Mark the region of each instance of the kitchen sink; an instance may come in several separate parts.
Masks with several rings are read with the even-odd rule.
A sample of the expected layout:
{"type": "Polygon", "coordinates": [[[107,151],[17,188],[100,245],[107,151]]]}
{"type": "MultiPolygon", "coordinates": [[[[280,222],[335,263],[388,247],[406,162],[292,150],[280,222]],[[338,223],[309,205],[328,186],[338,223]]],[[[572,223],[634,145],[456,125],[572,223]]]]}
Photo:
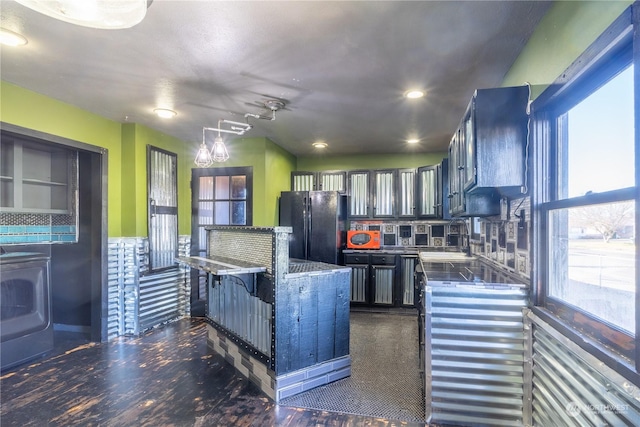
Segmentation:
{"type": "Polygon", "coordinates": [[[473,261],[476,257],[469,256],[465,253],[461,252],[432,252],[424,251],[420,253],[420,259],[425,262],[468,262],[473,261]]]}

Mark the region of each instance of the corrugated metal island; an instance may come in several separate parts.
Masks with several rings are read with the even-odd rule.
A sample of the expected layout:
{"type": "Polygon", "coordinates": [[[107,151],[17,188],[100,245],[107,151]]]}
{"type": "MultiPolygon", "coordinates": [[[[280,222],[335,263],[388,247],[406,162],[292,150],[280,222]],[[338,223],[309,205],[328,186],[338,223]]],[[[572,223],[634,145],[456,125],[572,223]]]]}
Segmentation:
{"type": "Polygon", "coordinates": [[[349,352],[349,313],[351,269],[347,267],[317,262],[289,259],[289,236],[292,227],[271,227],[207,226],[207,257],[178,257],[179,262],[208,273],[208,302],[206,310],[209,346],[224,357],[243,375],[248,378],[270,397],[276,401],[351,375],[351,360],[349,352]]]}
{"type": "Polygon", "coordinates": [[[523,312],[528,302],[528,288],[521,280],[480,261],[461,253],[421,253],[418,273],[422,276],[420,349],[425,373],[425,407],[426,421],[430,423],[462,425],[522,426],[527,392],[524,383],[525,349],[527,345],[524,331],[523,312]]]}

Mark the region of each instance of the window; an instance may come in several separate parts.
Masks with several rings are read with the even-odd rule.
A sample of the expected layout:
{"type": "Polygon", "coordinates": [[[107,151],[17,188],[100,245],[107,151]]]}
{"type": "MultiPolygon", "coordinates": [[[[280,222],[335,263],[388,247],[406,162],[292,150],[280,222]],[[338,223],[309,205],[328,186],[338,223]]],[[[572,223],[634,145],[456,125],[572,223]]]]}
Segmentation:
{"type": "Polygon", "coordinates": [[[534,144],[541,146],[537,150],[537,165],[541,170],[535,183],[543,189],[536,193],[538,212],[540,246],[536,252],[538,281],[543,284],[538,300],[539,304],[570,325],[629,359],[635,358],[637,306],[636,187],[637,152],[634,118],[634,69],[630,31],[617,42],[603,45],[599,61],[575,61],[590,66],[580,70],[572,69],[576,77],[563,85],[551,86],[552,94],[533,106],[540,129],[546,129],[534,136],[534,144]]]}

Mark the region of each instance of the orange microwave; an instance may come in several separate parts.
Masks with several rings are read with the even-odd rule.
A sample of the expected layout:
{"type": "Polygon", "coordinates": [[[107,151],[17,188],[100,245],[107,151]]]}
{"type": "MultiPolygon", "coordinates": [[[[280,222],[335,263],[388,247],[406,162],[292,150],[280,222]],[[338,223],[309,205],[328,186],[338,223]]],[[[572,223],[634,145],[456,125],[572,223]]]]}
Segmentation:
{"type": "Polygon", "coordinates": [[[356,249],[380,249],[380,231],[349,230],[347,232],[347,248],[356,249]]]}

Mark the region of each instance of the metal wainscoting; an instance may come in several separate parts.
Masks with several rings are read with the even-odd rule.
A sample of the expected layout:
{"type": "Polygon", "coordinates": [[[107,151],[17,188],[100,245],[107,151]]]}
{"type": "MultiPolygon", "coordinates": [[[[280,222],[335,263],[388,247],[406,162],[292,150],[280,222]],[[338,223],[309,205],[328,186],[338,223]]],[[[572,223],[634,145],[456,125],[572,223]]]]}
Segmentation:
{"type": "MultiPolygon", "coordinates": [[[[111,238],[108,242],[108,339],[110,340],[118,336],[125,334],[127,313],[125,300],[126,302],[127,297],[137,299],[136,295],[137,291],[137,282],[139,275],[139,262],[137,250],[139,243],[137,238],[111,238]]],[[[132,317],[130,312],[128,317],[132,317]]]]}
{"type": "MultiPolygon", "coordinates": [[[[151,274],[143,275],[148,269],[148,241],[143,238],[111,238],[108,245],[108,340],[123,335],[138,335],[144,331],[165,322],[190,315],[190,278],[187,268],[181,267],[151,274]]],[[[181,256],[189,255],[190,236],[180,236],[178,249],[181,256]]]]}
{"type": "Polygon", "coordinates": [[[527,312],[526,321],[532,343],[532,403],[528,411],[531,425],[540,426],[640,426],[640,389],[575,344],[533,313],[527,312]]]}
{"type": "Polygon", "coordinates": [[[458,425],[468,425],[515,426],[522,425],[524,387],[523,382],[524,344],[523,318],[522,309],[527,306],[527,289],[521,286],[499,285],[462,284],[430,282],[425,294],[425,379],[426,417],[428,422],[458,425]]]}

